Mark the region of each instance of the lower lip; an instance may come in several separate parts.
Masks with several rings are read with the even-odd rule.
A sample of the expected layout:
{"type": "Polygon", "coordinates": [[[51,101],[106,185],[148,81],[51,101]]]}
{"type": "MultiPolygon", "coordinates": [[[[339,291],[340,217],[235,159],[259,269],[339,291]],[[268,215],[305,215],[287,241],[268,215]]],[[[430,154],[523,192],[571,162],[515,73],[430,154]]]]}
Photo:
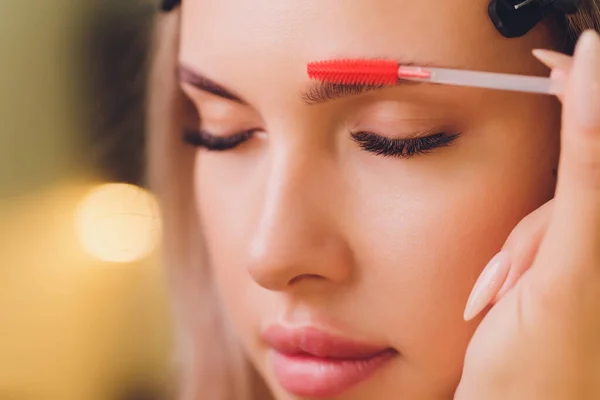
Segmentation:
{"type": "Polygon", "coordinates": [[[275,351],[272,355],[272,361],[276,378],[284,389],[293,395],[300,396],[318,398],[339,396],[361,382],[367,379],[394,357],[397,353],[393,350],[389,350],[365,359],[335,359],[321,358],[308,355],[287,355],[275,351]]]}

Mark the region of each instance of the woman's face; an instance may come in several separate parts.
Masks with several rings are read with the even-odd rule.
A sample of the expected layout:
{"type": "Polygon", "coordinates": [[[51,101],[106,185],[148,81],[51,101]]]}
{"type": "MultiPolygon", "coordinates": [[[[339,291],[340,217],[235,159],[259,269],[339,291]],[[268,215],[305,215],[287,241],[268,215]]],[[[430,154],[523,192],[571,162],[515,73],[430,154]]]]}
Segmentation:
{"type": "Polygon", "coordinates": [[[533,47],[552,47],[549,33],[543,26],[521,39],[504,39],[487,18],[487,1],[479,0],[313,0],[295,1],[185,0],[182,9],[181,85],[199,110],[202,133],[195,138],[204,145],[227,147],[222,152],[198,148],[195,166],[195,197],[218,290],[245,350],[278,399],[311,398],[360,399],[449,399],[460,378],[464,352],[477,323],[465,323],[461,314],[475,278],[519,220],[552,196],[558,147],[559,109],[550,97],[458,87],[412,84],[358,93],[357,88],[323,87],[307,78],[307,62],[343,58],[390,58],[405,62],[490,71],[533,74],[548,73],[529,55],[533,47]]]}

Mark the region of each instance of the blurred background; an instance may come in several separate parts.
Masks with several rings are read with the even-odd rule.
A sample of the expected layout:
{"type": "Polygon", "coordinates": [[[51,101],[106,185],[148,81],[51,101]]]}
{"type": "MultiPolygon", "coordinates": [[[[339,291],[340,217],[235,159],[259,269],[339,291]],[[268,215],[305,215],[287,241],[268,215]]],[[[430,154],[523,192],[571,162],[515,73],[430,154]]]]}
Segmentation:
{"type": "Polygon", "coordinates": [[[16,1],[0,0],[0,207],[0,400],[159,400],[172,398],[169,319],[158,243],[160,236],[160,215],[153,197],[144,188],[144,119],[143,108],[150,30],[155,9],[152,0],[66,0],[16,1]]]}

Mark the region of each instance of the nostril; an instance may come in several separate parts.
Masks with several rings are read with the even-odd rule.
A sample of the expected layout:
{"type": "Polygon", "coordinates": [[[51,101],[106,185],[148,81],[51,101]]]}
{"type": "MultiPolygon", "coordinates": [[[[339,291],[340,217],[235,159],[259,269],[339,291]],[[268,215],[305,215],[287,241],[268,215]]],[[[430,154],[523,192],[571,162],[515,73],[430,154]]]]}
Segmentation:
{"type": "Polygon", "coordinates": [[[300,282],[300,281],[311,280],[321,280],[325,279],[324,277],[319,275],[313,274],[304,274],[295,277],[289,281],[288,285],[291,286],[296,284],[300,282]]]}

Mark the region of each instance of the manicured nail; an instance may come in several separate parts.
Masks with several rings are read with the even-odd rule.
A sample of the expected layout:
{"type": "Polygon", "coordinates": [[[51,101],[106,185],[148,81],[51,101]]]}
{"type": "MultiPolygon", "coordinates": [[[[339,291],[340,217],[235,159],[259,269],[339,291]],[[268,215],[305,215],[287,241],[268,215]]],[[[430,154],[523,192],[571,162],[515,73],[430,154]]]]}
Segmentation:
{"type": "Polygon", "coordinates": [[[580,38],[576,47],[574,59],[572,83],[574,107],[574,115],[582,126],[587,127],[595,127],[600,125],[600,36],[595,32],[590,30],[583,33],[580,38]]]}
{"type": "Polygon", "coordinates": [[[534,49],[532,52],[535,57],[548,67],[552,69],[558,68],[564,70],[569,70],[572,64],[572,57],[561,53],[549,50],[541,49],[534,49]]]}
{"type": "Polygon", "coordinates": [[[465,321],[469,321],[480,313],[494,298],[504,283],[509,271],[510,261],[507,252],[501,251],[493,257],[486,266],[477,280],[473,288],[466,305],[464,313],[464,317],[465,321]]]}

